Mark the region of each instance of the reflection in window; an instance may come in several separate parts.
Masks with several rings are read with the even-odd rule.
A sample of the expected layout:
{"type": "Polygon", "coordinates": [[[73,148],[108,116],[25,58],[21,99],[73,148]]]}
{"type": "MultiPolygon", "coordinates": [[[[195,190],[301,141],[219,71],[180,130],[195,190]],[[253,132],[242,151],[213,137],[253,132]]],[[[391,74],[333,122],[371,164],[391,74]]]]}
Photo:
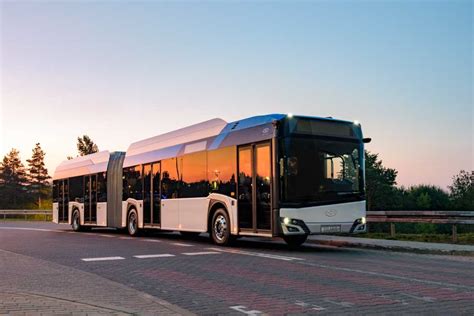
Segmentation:
{"type": "Polygon", "coordinates": [[[161,184],[162,188],[161,193],[161,198],[164,199],[178,198],[180,177],[180,173],[181,169],[179,165],[179,160],[176,158],[172,158],[161,161],[162,179],[161,184]]]}
{"type": "Polygon", "coordinates": [[[131,167],[123,169],[123,199],[125,200],[129,198],[140,200],[142,199],[142,191],[141,170],[141,166],[134,166],[136,167],[131,167]]]}
{"type": "Polygon", "coordinates": [[[198,152],[181,157],[182,163],[182,186],[180,192],[180,197],[186,198],[193,197],[204,197],[208,195],[208,184],[206,172],[207,163],[206,159],[207,153],[205,152],[198,152]]]}
{"type": "Polygon", "coordinates": [[[207,173],[210,189],[210,193],[220,193],[235,198],[236,182],[235,176],[236,174],[236,151],[235,147],[228,147],[208,152],[207,155],[208,164],[207,173]]]}
{"type": "Polygon", "coordinates": [[[104,173],[98,173],[97,176],[97,202],[107,202],[107,193],[106,176],[106,172],[102,172],[104,173]]]}

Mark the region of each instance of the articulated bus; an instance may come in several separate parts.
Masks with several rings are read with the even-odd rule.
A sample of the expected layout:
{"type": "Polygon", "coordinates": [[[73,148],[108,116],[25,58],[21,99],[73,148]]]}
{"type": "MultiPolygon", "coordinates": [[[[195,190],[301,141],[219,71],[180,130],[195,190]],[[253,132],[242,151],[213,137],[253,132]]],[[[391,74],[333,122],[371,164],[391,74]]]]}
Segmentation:
{"type": "Polygon", "coordinates": [[[289,245],[300,246],[310,234],[358,233],[366,231],[366,206],[364,186],[364,143],[371,140],[363,137],[360,125],[354,122],[325,118],[273,114],[253,117],[229,123],[221,119],[214,119],[154,137],[132,143],[126,152],[113,152],[105,151],[64,161],[56,168],[53,179],[53,222],[71,224],[74,231],[100,227],[126,228],[132,237],[145,230],[156,229],[179,232],[190,237],[207,231],[215,244],[225,245],[238,236],[282,237],[289,245]]]}

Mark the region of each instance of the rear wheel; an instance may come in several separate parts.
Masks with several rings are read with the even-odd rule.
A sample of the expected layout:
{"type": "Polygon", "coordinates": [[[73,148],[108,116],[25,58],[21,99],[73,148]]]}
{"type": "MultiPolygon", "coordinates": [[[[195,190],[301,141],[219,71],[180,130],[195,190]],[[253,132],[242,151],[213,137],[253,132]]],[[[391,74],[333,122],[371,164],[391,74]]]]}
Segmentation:
{"type": "Polygon", "coordinates": [[[295,248],[301,246],[307,239],[308,235],[285,235],[287,236],[283,236],[283,238],[288,245],[292,248],[295,248]]]}
{"type": "Polygon", "coordinates": [[[230,230],[230,222],[227,213],[224,209],[218,209],[214,214],[212,218],[211,225],[210,230],[211,228],[210,234],[212,239],[215,244],[222,246],[228,245],[231,239],[230,230]]]}
{"type": "Polygon", "coordinates": [[[127,226],[128,232],[130,236],[137,236],[138,234],[138,217],[137,213],[135,209],[131,209],[128,215],[127,226]]]}
{"type": "Polygon", "coordinates": [[[73,231],[78,232],[82,230],[82,226],[80,224],[80,215],[78,209],[74,210],[72,218],[72,227],[73,231]]]}

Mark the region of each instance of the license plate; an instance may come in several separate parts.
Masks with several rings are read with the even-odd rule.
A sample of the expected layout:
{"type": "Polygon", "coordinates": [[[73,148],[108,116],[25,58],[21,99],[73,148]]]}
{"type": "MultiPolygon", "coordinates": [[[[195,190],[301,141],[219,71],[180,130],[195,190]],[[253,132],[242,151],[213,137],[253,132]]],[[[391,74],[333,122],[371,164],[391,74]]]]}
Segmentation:
{"type": "Polygon", "coordinates": [[[321,232],[324,233],[336,233],[341,232],[341,225],[322,225],[321,228],[321,232]]]}

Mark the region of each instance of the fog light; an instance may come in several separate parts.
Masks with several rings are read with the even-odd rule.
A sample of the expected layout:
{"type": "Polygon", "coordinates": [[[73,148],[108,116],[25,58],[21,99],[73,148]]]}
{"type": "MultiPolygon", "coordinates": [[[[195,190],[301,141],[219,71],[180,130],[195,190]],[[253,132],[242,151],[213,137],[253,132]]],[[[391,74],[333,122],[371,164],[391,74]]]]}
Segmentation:
{"type": "Polygon", "coordinates": [[[288,225],[290,223],[290,219],[287,217],[285,217],[283,221],[285,225],[288,225]]]}
{"type": "Polygon", "coordinates": [[[287,228],[289,232],[298,232],[299,231],[296,227],[288,226],[287,228]]]}

